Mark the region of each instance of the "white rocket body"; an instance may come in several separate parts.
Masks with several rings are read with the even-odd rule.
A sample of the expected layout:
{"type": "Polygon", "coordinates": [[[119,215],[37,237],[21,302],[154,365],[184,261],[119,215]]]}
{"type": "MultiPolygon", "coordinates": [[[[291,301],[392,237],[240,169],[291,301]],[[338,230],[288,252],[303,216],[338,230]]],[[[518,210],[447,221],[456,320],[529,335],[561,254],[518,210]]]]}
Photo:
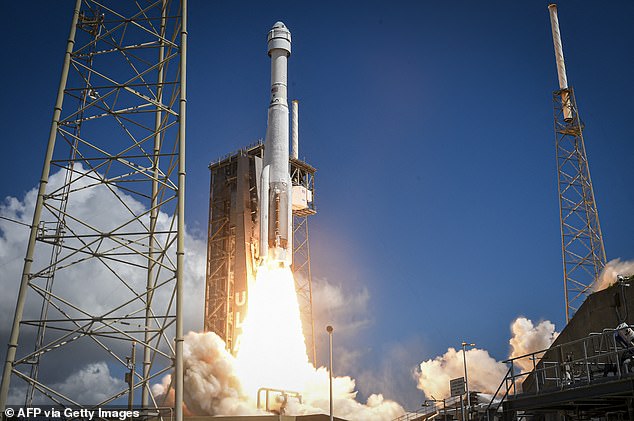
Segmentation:
{"type": "Polygon", "coordinates": [[[277,22],[269,32],[268,37],[268,54],[271,58],[271,98],[268,110],[268,118],[264,149],[263,166],[260,181],[260,257],[262,261],[276,262],[282,265],[290,265],[292,261],[292,203],[291,196],[292,188],[289,169],[289,111],[287,99],[287,61],[291,51],[291,37],[290,32],[282,22],[277,22]]]}

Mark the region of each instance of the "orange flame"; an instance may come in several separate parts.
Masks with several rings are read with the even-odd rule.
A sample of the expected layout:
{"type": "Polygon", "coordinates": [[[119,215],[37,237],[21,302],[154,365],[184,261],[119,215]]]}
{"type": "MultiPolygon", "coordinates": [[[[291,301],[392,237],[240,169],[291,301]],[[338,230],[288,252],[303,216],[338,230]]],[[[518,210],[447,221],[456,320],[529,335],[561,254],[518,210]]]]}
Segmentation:
{"type": "Polygon", "coordinates": [[[299,307],[293,275],[288,267],[273,267],[265,264],[259,268],[254,284],[250,287],[248,297],[248,312],[243,324],[236,360],[237,373],[247,396],[256,398],[258,389],[265,387],[300,392],[304,390],[308,383],[314,370],[307,357],[305,339],[302,330],[299,307]]]}

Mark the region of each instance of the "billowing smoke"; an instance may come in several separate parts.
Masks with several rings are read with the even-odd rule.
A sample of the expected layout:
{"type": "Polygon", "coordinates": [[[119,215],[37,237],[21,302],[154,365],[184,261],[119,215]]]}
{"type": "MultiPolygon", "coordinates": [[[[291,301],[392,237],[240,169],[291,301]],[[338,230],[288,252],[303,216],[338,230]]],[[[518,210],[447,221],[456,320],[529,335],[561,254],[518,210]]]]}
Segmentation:
{"type": "Polygon", "coordinates": [[[614,259],[607,263],[601,273],[598,281],[594,290],[599,291],[609,287],[616,282],[617,275],[626,276],[630,276],[634,275],[634,261],[622,261],[619,259],[614,259]]]}
{"type": "MultiPolygon", "coordinates": [[[[418,380],[418,388],[422,390],[428,398],[433,396],[437,399],[449,397],[449,383],[451,379],[464,377],[463,355],[462,351],[450,347],[445,354],[421,363],[416,373],[418,380]]],[[[469,377],[469,385],[471,390],[486,393],[494,393],[507,371],[506,365],[495,360],[486,350],[474,348],[466,351],[466,355],[469,377]]]]}
{"type": "MultiPolygon", "coordinates": [[[[418,388],[424,392],[427,397],[444,398],[449,397],[449,380],[464,376],[463,352],[450,347],[444,355],[421,362],[415,373],[418,383],[418,388]]],[[[474,348],[466,351],[470,390],[488,394],[494,393],[507,373],[508,367],[504,363],[493,358],[486,350],[474,348]]],[[[519,317],[511,325],[512,336],[509,342],[511,346],[510,357],[511,358],[548,348],[558,335],[553,324],[549,321],[542,321],[535,326],[531,320],[524,317],[519,317]]],[[[532,370],[532,361],[520,359],[518,364],[522,370],[532,370]]]]}
{"type": "MultiPolygon", "coordinates": [[[[235,373],[235,360],[231,354],[226,351],[224,342],[214,333],[199,333],[189,332],[184,339],[183,355],[184,377],[184,398],[187,414],[224,415],[253,414],[257,412],[242,391],[240,382],[235,373]]],[[[157,384],[152,387],[152,392],[159,405],[173,405],[173,388],[171,388],[171,375],[167,375],[163,379],[161,384],[157,384]]]]}
{"type": "MultiPolygon", "coordinates": [[[[531,320],[524,317],[518,317],[513,323],[511,327],[511,331],[513,335],[509,342],[511,346],[511,352],[509,358],[514,358],[538,351],[546,349],[552,344],[559,334],[555,331],[555,327],[553,323],[547,320],[539,322],[536,326],[531,320]]],[[[522,358],[513,362],[525,372],[533,370],[533,361],[528,358],[522,358]]],[[[535,363],[540,362],[536,359],[535,363]]]]}
{"type": "MultiPolygon", "coordinates": [[[[186,407],[186,412],[192,415],[247,415],[259,413],[255,396],[247,396],[236,374],[236,359],[226,351],[224,342],[214,333],[190,333],[185,337],[184,348],[184,396],[186,407]]],[[[404,413],[403,408],[395,402],[384,399],[380,394],[371,395],[364,405],[356,400],[355,381],[349,377],[334,377],[333,382],[333,402],[335,415],[352,421],[361,420],[389,421],[404,413]]],[[[302,393],[302,403],[291,397],[286,407],[286,413],[299,415],[321,413],[327,413],[329,409],[329,373],[324,367],[317,369],[312,368],[311,381],[307,388],[302,393]]],[[[173,395],[165,396],[169,389],[171,377],[166,375],[161,384],[154,385],[152,391],[158,403],[173,404],[173,395]]]]}

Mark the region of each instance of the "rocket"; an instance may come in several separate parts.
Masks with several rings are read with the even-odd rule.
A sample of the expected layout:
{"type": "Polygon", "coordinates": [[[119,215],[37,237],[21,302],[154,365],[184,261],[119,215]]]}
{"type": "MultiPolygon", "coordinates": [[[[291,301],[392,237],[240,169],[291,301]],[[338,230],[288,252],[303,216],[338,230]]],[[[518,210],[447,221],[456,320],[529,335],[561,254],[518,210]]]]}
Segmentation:
{"type": "Polygon", "coordinates": [[[261,262],[266,261],[276,263],[282,266],[289,266],[292,262],[292,202],[291,197],[292,187],[289,168],[289,111],[287,99],[287,62],[291,52],[291,33],[282,22],[276,22],[268,34],[268,54],[271,58],[271,95],[268,110],[267,128],[264,146],[264,153],[260,178],[260,206],[259,211],[260,221],[260,239],[259,254],[261,262]]]}

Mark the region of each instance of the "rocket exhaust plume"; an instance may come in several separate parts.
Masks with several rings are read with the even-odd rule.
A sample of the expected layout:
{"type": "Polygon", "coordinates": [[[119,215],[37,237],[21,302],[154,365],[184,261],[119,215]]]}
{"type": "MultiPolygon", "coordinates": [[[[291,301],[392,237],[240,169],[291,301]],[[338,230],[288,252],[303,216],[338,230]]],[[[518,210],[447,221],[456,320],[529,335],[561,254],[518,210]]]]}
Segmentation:
{"type": "Polygon", "coordinates": [[[268,110],[268,116],[266,136],[264,146],[263,168],[261,176],[260,225],[260,258],[262,263],[267,260],[271,263],[275,262],[282,266],[289,266],[292,262],[292,215],[291,184],[289,170],[289,112],[287,98],[287,61],[291,51],[291,33],[282,22],[277,22],[269,32],[268,37],[268,54],[271,58],[271,98],[268,110]]]}
{"type": "Polygon", "coordinates": [[[258,269],[257,278],[249,293],[248,304],[248,312],[243,324],[243,328],[237,355],[237,371],[243,387],[249,396],[255,397],[259,388],[265,387],[297,392],[303,392],[312,370],[307,356],[294,280],[290,268],[264,265],[258,269]]]}

